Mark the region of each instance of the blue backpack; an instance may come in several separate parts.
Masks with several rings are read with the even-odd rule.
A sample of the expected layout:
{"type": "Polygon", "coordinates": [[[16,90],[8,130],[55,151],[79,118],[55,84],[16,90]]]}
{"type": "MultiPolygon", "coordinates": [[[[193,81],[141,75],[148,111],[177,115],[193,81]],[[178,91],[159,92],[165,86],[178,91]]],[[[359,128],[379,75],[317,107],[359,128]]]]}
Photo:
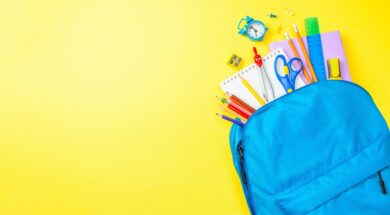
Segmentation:
{"type": "Polygon", "coordinates": [[[274,215],[282,214],[339,215],[356,215],[360,214],[379,215],[390,214],[390,181],[390,133],[386,123],[370,96],[364,89],[352,83],[343,81],[323,81],[304,87],[275,100],[258,110],[251,116],[244,127],[233,125],[230,134],[230,144],[235,167],[240,177],[247,203],[252,214],[257,215],[261,214],[274,215]]]}

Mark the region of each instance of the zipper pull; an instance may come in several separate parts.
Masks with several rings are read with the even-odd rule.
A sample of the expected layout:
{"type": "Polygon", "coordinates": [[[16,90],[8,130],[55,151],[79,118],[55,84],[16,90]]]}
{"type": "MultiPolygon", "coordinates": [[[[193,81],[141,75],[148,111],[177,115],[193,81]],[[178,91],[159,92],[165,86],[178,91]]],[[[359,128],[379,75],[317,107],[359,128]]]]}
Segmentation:
{"type": "Polygon", "coordinates": [[[247,185],[247,180],[245,171],[242,169],[241,172],[242,180],[245,185],[247,185]]]}
{"type": "Polygon", "coordinates": [[[238,147],[239,156],[240,160],[243,160],[243,152],[244,150],[242,146],[241,147],[241,143],[238,147]]]}
{"type": "Polygon", "coordinates": [[[385,195],[387,194],[387,192],[385,184],[381,174],[381,171],[379,171],[378,174],[379,179],[379,183],[381,188],[382,193],[385,195]]]}
{"type": "Polygon", "coordinates": [[[241,172],[241,177],[244,184],[247,185],[247,181],[246,174],[244,168],[243,159],[244,161],[243,152],[244,154],[244,149],[241,145],[241,141],[238,146],[238,150],[240,162],[241,172]]]}

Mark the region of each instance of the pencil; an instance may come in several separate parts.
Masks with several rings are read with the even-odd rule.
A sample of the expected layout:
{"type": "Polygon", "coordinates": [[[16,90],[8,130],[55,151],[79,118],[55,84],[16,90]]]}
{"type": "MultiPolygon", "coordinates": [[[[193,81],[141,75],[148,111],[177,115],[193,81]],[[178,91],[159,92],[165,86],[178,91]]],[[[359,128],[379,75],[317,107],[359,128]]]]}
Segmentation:
{"type": "MultiPolygon", "coordinates": [[[[294,57],[300,58],[299,57],[299,56],[295,47],[290,37],[289,36],[289,35],[286,31],[285,35],[287,39],[289,45],[294,55],[294,57]]],[[[309,85],[310,84],[312,83],[312,79],[311,78],[306,70],[306,69],[302,64],[302,71],[309,85]]]]}
{"type": "Polygon", "coordinates": [[[293,27],[295,31],[297,38],[298,41],[303,54],[306,62],[307,62],[308,67],[314,82],[316,82],[318,81],[312,65],[310,60],[306,49],[301,36],[299,32],[298,28],[296,24],[294,24],[293,27]]]}
{"type": "Polygon", "coordinates": [[[248,106],[250,107],[249,109],[245,107],[239,103],[233,100],[224,98],[219,98],[221,97],[216,96],[222,103],[226,104],[230,104],[236,107],[236,108],[241,110],[241,111],[246,113],[250,115],[254,113],[255,111],[252,107],[248,106]]]}
{"type": "Polygon", "coordinates": [[[223,106],[219,107],[222,108],[220,109],[230,114],[235,117],[239,118],[242,122],[246,122],[247,120],[243,117],[235,112],[223,106]]]}
{"type": "Polygon", "coordinates": [[[233,104],[235,103],[230,103],[226,105],[227,107],[228,108],[240,115],[246,119],[248,119],[251,115],[250,113],[236,105],[233,104]]]}
{"type": "Polygon", "coordinates": [[[257,93],[245,79],[240,75],[238,76],[240,77],[242,84],[243,82],[243,84],[248,90],[256,99],[263,107],[266,103],[265,102],[257,93]]]}
{"type": "Polygon", "coordinates": [[[246,125],[244,123],[239,120],[233,119],[224,115],[216,113],[217,116],[221,117],[221,118],[231,122],[238,125],[242,126],[246,125]]]}
{"type": "Polygon", "coordinates": [[[216,96],[222,103],[226,104],[227,107],[232,110],[246,119],[247,119],[253,114],[239,105],[224,98],[220,98],[217,96],[216,96]]]}
{"type": "Polygon", "coordinates": [[[238,104],[244,108],[252,113],[256,112],[255,111],[255,109],[246,103],[236,96],[228,92],[226,92],[225,95],[232,101],[238,104]]]}

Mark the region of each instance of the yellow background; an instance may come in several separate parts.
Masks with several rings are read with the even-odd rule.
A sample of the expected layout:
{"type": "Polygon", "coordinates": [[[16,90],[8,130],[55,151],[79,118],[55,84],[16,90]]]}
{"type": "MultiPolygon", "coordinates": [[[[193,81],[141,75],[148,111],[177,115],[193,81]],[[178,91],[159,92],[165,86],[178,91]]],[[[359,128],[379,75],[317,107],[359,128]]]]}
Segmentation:
{"type": "Polygon", "coordinates": [[[292,33],[291,24],[297,22],[304,34],[303,17],[319,16],[321,32],[340,30],[354,81],[367,89],[388,121],[390,120],[390,57],[389,4],[385,1],[329,0],[325,1],[303,0],[232,1],[216,0],[183,1],[179,0],[154,1],[116,0],[0,0],[0,214],[12,215],[17,214],[95,214],[120,215],[124,214],[145,215],[168,214],[248,214],[238,178],[233,168],[228,141],[229,124],[217,118],[214,113],[220,110],[214,96],[219,93],[218,83],[235,71],[226,65],[227,58],[234,52],[243,58],[247,64],[251,62],[253,45],[257,46],[261,54],[267,54],[267,44],[271,41],[282,39],[282,35],[275,32],[277,21],[283,22],[283,30],[292,33]],[[270,27],[264,42],[255,43],[237,34],[236,26],[239,19],[247,15],[262,20],[270,27]],[[272,20],[265,15],[270,12],[277,13],[280,20],[272,20]],[[285,7],[292,8],[297,15],[291,17],[284,11],[285,7]]]}

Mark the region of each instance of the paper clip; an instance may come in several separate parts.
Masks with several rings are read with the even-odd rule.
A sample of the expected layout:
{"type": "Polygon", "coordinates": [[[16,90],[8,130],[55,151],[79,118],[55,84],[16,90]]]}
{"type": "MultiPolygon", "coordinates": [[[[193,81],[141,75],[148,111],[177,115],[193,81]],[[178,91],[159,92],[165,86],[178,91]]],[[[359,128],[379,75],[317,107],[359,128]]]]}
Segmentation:
{"type": "Polygon", "coordinates": [[[291,16],[294,16],[295,14],[293,10],[289,8],[285,8],[286,12],[291,16]]]}

